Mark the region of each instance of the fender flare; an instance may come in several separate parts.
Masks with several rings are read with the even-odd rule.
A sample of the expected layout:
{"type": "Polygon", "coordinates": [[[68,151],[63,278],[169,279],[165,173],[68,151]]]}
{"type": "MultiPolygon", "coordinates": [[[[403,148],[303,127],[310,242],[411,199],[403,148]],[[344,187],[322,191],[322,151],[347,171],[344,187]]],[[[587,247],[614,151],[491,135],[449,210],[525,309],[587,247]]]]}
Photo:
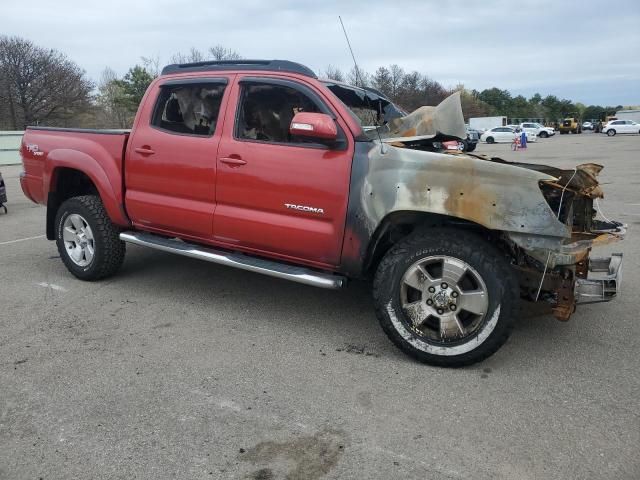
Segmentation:
{"type": "MultiPolygon", "coordinates": [[[[113,169],[105,170],[97,159],[87,154],[77,150],[60,148],[52,150],[48,153],[43,174],[44,193],[46,198],[50,198],[51,194],[55,194],[55,184],[60,169],[67,168],[82,172],[90,179],[96,188],[109,217],[114,224],[122,226],[129,226],[130,222],[123,207],[122,174],[115,164],[113,169]]],[[[113,163],[113,159],[105,152],[105,162],[113,163]]]]}

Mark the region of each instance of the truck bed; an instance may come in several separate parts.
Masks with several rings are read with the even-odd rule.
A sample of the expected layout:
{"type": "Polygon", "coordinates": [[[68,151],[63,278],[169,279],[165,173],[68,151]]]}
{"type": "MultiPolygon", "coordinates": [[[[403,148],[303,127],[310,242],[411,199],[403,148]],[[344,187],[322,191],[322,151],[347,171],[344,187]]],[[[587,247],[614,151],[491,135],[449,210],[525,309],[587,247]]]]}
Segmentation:
{"type": "Polygon", "coordinates": [[[59,168],[76,168],[80,165],[87,167],[89,172],[99,177],[108,177],[108,184],[121,190],[112,193],[121,201],[122,197],[123,160],[130,130],[120,129],[94,129],[39,127],[27,127],[21,144],[21,154],[25,171],[21,179],[24,191],[35,203],[46,204],[51,176],[55,174],[53,170],[59,168]],[[108,164],[113,165],[117,168],[109,168],[108,164]]]}

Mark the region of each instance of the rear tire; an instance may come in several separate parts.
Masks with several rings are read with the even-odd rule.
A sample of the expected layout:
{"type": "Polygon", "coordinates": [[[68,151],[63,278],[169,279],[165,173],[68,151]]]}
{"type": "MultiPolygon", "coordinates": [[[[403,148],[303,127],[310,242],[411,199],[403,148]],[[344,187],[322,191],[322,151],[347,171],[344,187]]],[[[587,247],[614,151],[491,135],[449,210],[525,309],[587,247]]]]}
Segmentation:
{"type": "Polygon", "coordinates": [[[495,141],[493,137],[487,137],[486,142],[490,144],[496,143],[495,142],[495,141]]]}
{"type": "Polygon", "coordinates": [[[79,279],[89,281],[97,280],[113,275],[120,267],[124,260],[126,248],[125,243],[119,240],[119,230],[111,221],[99,197],[94,195],[86,195],[71,198],[65,201],[58,210],[55,223],[56,229],[56,242],[62,261],[70,272],[79,279]]]}
{"type": "Polygon", "coordinates": [[[421,362],[442,367],[459,367],[479,362],[496,352],[507,340],[512,330],[519,294],[518,282],[505,256],[485,239],[469,231],[447,228],[435,228],[416,232],[391,248],[380,263],[374,278],[373,295],[376,313],[383,329],[392,342],[405,353],[421,362]]]}
{"type": "Polygon", "coordinates": [[[616,135],[616,131],[614,129],[610,129],[608,130],[607,130],[606,134],[611,137],[616,135]]]}

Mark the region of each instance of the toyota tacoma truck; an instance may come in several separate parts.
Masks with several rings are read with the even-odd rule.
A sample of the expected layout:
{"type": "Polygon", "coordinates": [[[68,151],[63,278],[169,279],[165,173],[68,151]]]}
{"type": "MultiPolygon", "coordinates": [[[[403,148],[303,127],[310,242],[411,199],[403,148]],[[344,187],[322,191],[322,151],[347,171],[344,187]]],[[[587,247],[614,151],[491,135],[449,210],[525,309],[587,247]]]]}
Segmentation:
{"type": "Polygon", "coordinates": [[[307,67],[288,61],[245,60],[168,65],[149,87],[130,130],[100,130],[28,127],[22,141],[22,190],[32,201],[46,205],[46,237],[55,241],[65,267],[79,279],[93,281],[115,274],[123,262],[127,242],[323,288],[340,289],[351,279],[371,279],[375,311],[384,331],[399,348],[419,361],[440,366],[463,366],[485,359],[505,343],[512,329],[520,299],[549,303],[556,318],[567,321],[579,304],[612,300],[617,295],[622,254],[592,259],[591,248],[623,238],[625,225],[597,218],[598,200],[604,196],[597,179],[601,166],[587,163],[568,170],[442,150],[442,143],[467,137],[458,93],[434,107],[422,107],[408,114],[376,90],[320,79],[307,67]]]}

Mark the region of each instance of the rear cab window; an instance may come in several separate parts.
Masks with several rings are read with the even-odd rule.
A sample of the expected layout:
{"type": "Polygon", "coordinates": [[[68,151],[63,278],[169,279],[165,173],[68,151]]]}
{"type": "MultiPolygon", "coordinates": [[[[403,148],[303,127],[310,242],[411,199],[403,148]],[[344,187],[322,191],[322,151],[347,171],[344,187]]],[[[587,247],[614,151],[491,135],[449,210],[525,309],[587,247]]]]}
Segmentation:
{"type": "Polygon", "coordinates": [[[216,78],[212,79],[180,79],[167,81],[160,85],[160,90],[155,103],[150,123],[152,127],[169,133],[187,135],[210,137],[215,133],[218,123],[220,108],[227,83],[226,78],[216,78]]]}

